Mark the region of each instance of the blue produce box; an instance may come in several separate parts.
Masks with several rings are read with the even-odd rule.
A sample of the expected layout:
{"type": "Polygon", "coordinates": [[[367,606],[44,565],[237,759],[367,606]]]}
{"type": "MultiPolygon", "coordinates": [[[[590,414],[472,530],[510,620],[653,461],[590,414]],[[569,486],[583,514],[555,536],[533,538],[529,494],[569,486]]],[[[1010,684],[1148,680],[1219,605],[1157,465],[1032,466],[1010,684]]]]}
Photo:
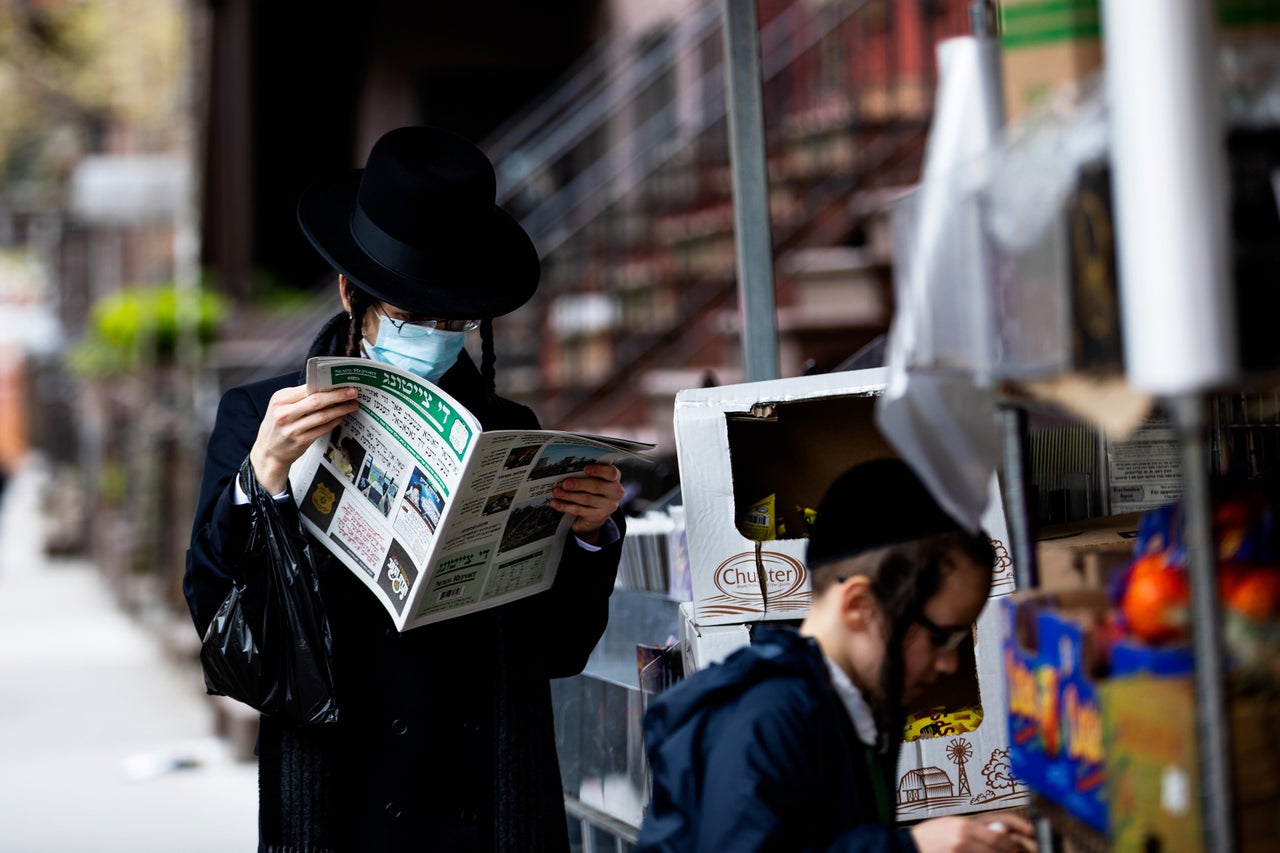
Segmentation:
{"type": "Polygon", "coordinates": [[[1057,803],[1091,827],[1104,834],[1108,828],[1108,811],[1105,796],[1103,729],[1097,686],[1089,674],[1089,664],[1100,653],[1090,637],[1090,627],[1106,612],[1107,602],[1103,591],[1086,589],[1057,592],[1033,590],[1013,593],[1002,600],[1002,641],[1008,701],[1009,753],[1011,772],[1034,790],[1057,803]]]}
{"type": "Polygon", "coordinates": [[[1124,677],[1149,676],[1160,678],[1174,678],[1191,674],[1194,670],[1194,656],[1190,644],[1183,644],[1166,647],[1152,647],[1136,641],[1119,641],[1112,646],[1110,657],[1110,679],[1114,680],[1124,677]]]}

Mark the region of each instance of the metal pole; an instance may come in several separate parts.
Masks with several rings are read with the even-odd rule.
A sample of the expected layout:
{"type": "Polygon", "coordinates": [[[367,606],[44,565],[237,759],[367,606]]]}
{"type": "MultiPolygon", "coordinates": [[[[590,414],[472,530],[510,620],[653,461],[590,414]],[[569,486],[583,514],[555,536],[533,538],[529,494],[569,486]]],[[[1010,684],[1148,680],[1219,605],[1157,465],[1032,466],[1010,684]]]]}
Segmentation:
{"type": "MultiPolygon", "coordinates": [[[[1019,590],[1031,589],[1038,585],[1039,576],[1035,545],[1035,519],[1038,508],[1032,505],[1033,483],[1030,467],[1029,417],[1026,411],[1016,404],[1001,405],[999,412],[1002,451],[1001,486],[1010,541],[1010,552],[1014,561],[1015,588],[1019,590]]],[[[998,39],[998,20],[995,5],[991,0],[973,0],[969,6],[970,30],[975,39],[998,39]]],[[[1045,853],[1057,853],[1062,847],[1058,836],[1047,818],[1040,814],[1033,806],[1033,822],[1036,834],[1036,849],[1045,853]]],[[[1003,124],[1003,85],[997,60],[998,54],[993,52],[984,65],[984,84],[995,92],[991,102],[1001,108],[993,118],[1003,124]]],[[[989,247],[984,247],[988,258],[993,260],[994,254],[989,247]]],[[[995,271],[989,267],[989,278],[994,279],[995,271]]]]}
{"type": "Polygon", "coordinates": [[[1102,516],[1108,516],[1112,515],[1111,494],[1109,440],[1104,429],[1099,427],[1097,433],[1096,449],[1097,453],[1096,460],[1097,474],[1095,486],[1098,499],[1096,504],[1097,510],[1093,515],[1102,516]]]}
{"type": "Polygon", "coordinates": [[[735,222],[739,301],[746,380],[753,381],[779,378],[779,364],[773,272],[773,258],[765,149],[759,38],[756,0],[721,0],[726,76],[726,93],[735,222]]]}
{"type": "Polygon", "coordinates": [[[1031,504],[1031,477],[1028,469],[1029,453],[1029,442],[1027,426],[1028,414],[1022,409],[1014,405],[1002,406],[999,412],[1002,443],[1001,485],[1010,540],[1010,554],[1014,563],[1016,590],[1034,589],[1038,582],[1033,523],[1035,509],[1031,504]]]}
{"type": "MultiPolygon", "coordinates": [[[[1014,565],[1016,590],[1027,590],[1038,585],[1038,569],[1034,537],[1036,508],[1031,504],[1032,479],[1029,467],[1030,449],[1027,412],[1015,404],[1000,406],[999,413],[1002,448],[1002,463],[1000,471],[1001,490],[1010,541],[1009,548],[1014,565]]],[[[1032,816],[1036,834],[1036,849],[1042,853],[1056,853],[1062,848],[1050,822],[1032,805],[1032,816]]]]}
{"type": "Polygon", "coordinates": [[[1226,700],[1224,686],[1222,623],[1216,576],[1216,555],[1212,537],[1209,462],[1206,446],[1207,421],[1204,401],[1199,395],[1187,394],[1169,400],[1182,448],[1182,500],[1192,601],[1192,616],[1199,753],[1207,850],[1235,850],[1226,700]]]}
{"type": "MultiPolygon", "coordinates": [[[[1031,504],[1032,480],[1029,468],[1030,451],[1027,412],[1015,403],[1000,405],[1001,452],[1001,485],[1010,540],[1010,552],[1014,562],[1016,589],[1023,590],[1033,588],[1038,582],[1034,537],[1035,508],[1031,504]]],[[[982,54],[982,85],[990,90],[989,101],[993,106],[990,133],[994,140],[1002,133],[1003,117],[1002,83],[998,52],[989,51],[982,54]]],[[[970,26],[974,39],[984,43],[993,42],[998,35],[997,17],[994,5],[990,0],[973,0],[969,6],[970,26]]],[[[995,268],[995,251],[987,240],[979,249],[987,261],[987,274],[990,289],[994,290],[995,268]]]]}
{"type": "Polygon", "coordinates": [[[997,33],[997,17],[994,3],[989,0],[974,0],[969,5],[970,30],[972,35],[980,38],[995,37],[997,33]]]}

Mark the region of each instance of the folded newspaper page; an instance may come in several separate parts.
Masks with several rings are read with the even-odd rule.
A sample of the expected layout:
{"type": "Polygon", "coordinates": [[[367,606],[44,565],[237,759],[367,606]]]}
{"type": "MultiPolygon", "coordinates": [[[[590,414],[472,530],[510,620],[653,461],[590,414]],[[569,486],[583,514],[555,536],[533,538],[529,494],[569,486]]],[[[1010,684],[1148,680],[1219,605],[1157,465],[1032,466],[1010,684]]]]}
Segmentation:
{"type": "Polygon", "coordinates": [[[550,430],[484,430],[474,416],[440,388],[406,371],[361,358],[310,358],[306,369],[309,391],[355,385],[360,406],[328,435],[317,440],[290,470],[290,484],[304,523],[382,602],[400,631],[507,603],[547,589],[553,581],[573,518],[549,507],[553,486],[595,461],[612,463],[626,456],[640,457],[654,445],[622,439],[550,430]]]}

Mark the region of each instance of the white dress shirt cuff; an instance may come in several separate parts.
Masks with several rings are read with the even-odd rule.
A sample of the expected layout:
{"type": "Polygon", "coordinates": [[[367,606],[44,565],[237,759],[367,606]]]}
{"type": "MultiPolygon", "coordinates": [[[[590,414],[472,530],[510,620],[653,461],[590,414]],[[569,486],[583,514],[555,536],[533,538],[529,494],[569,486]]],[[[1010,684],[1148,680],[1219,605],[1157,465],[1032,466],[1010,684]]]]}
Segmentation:
{"type": "Polygon", "coordinates": [[[600,529],[600,539],[599,543],[594,545],[588,543],[575,535],[575,538],[579,546],[588,551],[593,552],[597,552],[608,546],[613,544],[620,539],[620,534],[617,526],[613,519],[609,518],[604,525],[600,529]]]}
{"type": "MultiPolygon", "coordinates": [[[[238,476],[234,480],[233,505],[246,505],[250,503],[249,497],[240,484],[238,476]]],[[[290,496],[287,489],[283,492],[273,496],[274,500],[279,501],[287,500],[290,496]]]]}

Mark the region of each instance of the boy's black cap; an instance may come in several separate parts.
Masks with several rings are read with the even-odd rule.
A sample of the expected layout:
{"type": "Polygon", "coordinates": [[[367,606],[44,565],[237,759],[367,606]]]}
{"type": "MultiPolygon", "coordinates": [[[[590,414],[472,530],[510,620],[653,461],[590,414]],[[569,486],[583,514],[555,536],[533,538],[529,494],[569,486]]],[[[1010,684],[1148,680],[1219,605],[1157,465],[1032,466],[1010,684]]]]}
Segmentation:
{"type": "Polygon", "coordinates": [[[810,569],[868,551],[964,528],[942,509],[912,469],[899,458],[880,458],[856,465],[842,473],[830,486],[818,506],[815,519],[809,530],[806,563],[810,569]]]}

